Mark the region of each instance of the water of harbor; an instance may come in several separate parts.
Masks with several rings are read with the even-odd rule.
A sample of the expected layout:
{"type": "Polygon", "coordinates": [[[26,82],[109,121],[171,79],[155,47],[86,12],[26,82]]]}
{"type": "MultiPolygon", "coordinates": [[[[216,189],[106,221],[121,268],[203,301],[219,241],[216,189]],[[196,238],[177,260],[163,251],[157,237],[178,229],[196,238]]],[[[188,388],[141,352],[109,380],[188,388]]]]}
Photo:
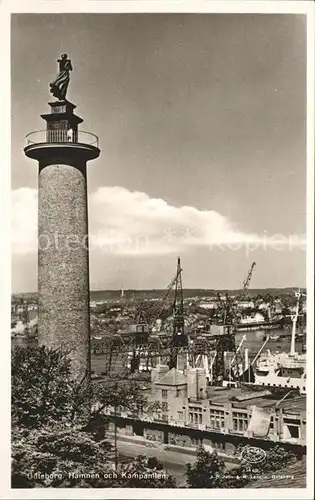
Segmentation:
{"type": "MultiPolygon", "coordinates": [[[[244,348],[249,350],[249,356],[252,360],[262,346],[265,340],[266,335],[271,336],[279,336],[279,338],[274,340],[270,337],[263,350],[265,351],[268,349],[272,352],[282,351],[286,352],[290,352],[291,342],[291,332],[292,328],[285,329],[274,329],[270,331],[262,330],[258,330],[246,332],[237,332],[235,339],[238,346],[242,340],[244,336],[246,337],[242,345],[244,348]]],[[[296,352],[301,353],[302,351],[302,345],[305,340],[295,340],[295,348],[296,352]]]]}

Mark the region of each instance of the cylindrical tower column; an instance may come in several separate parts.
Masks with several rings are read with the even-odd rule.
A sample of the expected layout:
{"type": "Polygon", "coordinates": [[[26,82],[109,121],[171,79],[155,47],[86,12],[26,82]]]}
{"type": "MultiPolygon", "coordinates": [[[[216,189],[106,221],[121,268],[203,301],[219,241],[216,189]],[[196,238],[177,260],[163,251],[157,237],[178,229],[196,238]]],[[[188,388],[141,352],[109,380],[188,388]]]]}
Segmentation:
{"type": "Polygon", "coordinates": [[[89,273],[88,250],[86,238],[88,231],[86,185],[85,167],[83,172],[78,168],[64,164],[54,164],[45,167],[39,172],[38,227],[39,243],[38,252],[38,274],[39,314],[38,331],[40,343],[53,347],[61,347],[69,352],[73,363],[73,370],[82,377],[89,371],[89,273]]]}
{"type": "Polygon", "coordinates": [[[87,161],[98,157],[100,152],[96,144],[88,144],[85,135],[80,135],[76,126],[83,120],[73,114],[74,105],[66,101],[51,103],[53,113],[41,116],[47,121],[47,129],[43,136],[43,143],[37,138],[33,143],[31,134],[24,154],[39,161],[38,206],[38,277],[39,311],[38,331],[39,343],[48,347],[61,348],[70,355],[73,375],[77,380],[90,379],[90,332],[89,309],[89,261],[86,169],[87,161]]]}

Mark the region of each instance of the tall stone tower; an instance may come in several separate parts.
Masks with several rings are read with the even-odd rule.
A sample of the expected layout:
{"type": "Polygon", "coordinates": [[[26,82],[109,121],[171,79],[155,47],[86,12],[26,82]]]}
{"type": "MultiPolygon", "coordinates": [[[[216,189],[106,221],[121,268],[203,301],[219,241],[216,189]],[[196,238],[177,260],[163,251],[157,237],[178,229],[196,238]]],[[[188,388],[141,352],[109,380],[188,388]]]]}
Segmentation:
{"type": "Polygon", "coordinates": [[[60,71],[54,83],[50,85],[51,91],[57,100],[50,103],[51,113],[41,115],[46,123],[46,130],[27,134],[27,145],[24,150],[27,157],[37,160],[39,165],[38,200],[38,281],[39,303],[38,334],[40,344],[56,348],[60,347],[69,352],[72,363],[72,374],[79,381],[90,378],[90,332],[89,309],[89,261],[86,162],[99,156],[98,140],[95,135],[78,131],[78,125],[84,121],[74,114],[75,105],[65,99],[72,67],[70,62],[64,54],[59,61],[60,71]]]}

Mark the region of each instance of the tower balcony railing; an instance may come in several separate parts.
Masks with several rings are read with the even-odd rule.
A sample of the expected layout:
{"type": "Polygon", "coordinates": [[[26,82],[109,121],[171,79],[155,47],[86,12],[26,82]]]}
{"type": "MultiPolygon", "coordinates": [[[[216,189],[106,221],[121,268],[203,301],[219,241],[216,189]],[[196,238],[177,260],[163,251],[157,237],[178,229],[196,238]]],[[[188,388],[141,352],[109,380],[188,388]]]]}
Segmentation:
{"type": "Polygon", "coordinates": [[[60,143],[61,144],[70,143],[83,144],[99,148],[99,138],[95,134],[88,132],[83,131],[65,130],[59,129],[53,130],[49,130],[39,130],[31,132],[26,135],[26,146],[38,144],[44,144],[51,143],[56,144],[60,143]]]}

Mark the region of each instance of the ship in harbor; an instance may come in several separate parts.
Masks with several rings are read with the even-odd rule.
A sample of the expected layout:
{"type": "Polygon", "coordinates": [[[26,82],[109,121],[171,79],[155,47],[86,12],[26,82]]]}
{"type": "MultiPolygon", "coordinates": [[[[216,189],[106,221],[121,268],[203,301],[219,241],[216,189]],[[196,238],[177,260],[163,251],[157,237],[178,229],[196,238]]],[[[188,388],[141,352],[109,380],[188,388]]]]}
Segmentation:
{"type": "Polygon", "coordinates": [[[281,329],[283,324],[283,320],[282,317],[272,318],[266,319],[261,313],[257,312],[252,316],[247,316],[240,319],[237,325],[236,330],[237,332],[248,331],[268,330],[281,329]]]}
{"type": "Polygon", "coordinates": [[[265,355],[260,358],[255,371],[255,385],[274,387],[281,387],[291,389],[297,389],[300,394],[306,394],[306,354],[271,353],[269,350],[265,355]]]}
{"type": "MultiPolygon", "coordinates": [[[[292,319],[292,327],[290,352],[275,352],[273,353],[269,350],[258,357],[254,373],[254,385],[263,386],[273,388],[285,388],[294,390],[298,390],[300,394],[306,394],[306,353],[300,354],[296,352],[295,346],[296,334],[296,327],[299,314],[299,304],[301,296],[301,292],[297,292],[297,303],[295,313],[292,319]]],[[[267,339],[265,343],[269,340],[267,339]]]]}

